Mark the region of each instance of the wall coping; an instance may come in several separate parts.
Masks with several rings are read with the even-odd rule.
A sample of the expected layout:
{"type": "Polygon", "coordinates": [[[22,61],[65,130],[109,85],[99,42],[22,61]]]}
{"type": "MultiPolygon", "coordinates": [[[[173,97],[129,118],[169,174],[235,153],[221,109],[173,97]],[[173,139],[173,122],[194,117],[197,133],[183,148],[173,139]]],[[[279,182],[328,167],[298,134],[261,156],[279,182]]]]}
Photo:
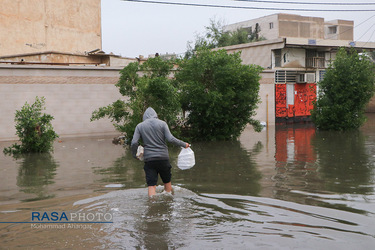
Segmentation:
{"type": "Polygon", "coordinates": [[[69,66],[49,65],[30,65],[10,64],[1,64],[0,62],[0,69],[35,69],[56,70],[91,70],[118,71],[123,69],[125,67],[119,66],[69,66]]]}

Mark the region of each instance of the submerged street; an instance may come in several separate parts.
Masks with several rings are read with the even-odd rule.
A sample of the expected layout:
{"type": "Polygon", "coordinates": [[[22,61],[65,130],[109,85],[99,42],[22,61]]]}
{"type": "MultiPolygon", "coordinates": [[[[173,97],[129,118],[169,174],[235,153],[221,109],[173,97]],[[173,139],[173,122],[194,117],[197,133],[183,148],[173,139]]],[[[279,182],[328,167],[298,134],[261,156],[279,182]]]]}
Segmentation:
{"type": "MultiPolygon", "coordinates": [[[[237,142],[192,143],[197,163],[191,170],[180,170],[175,166],[179,149],[170,147],[174,196],[163,194],[161,186],[157,188],[158,193],[154,199],[148,200],[142,163],[132,158],[129,149],[111,144],[112,137],[78,138],[67,138],[55,143],[55,152],[49,155],[28,155],[18,159],[4,155],[0,157],[0,170],[3,180],[0,184],[0,225],[2,248],[84,248],[131,249],[135,248],[154,249],[215,249],[219,248],[260,249],[313,249],[334,247],[344,249],[368,249],[375,244],[375,198],[374,193],[375,181],[375,115],[369,115],[369,120],[359,131],[342,133],[318,131],[310,124],[288,125],[265,128],[262,132],[256,133],[248,126],[237,142]],[[54,211],[107,212],[113,214],[113,223],[61,224],[49,224],[31,223],[31,211],[54,211]]],[[[1,142],[1,148],[8,146],[13,142],[1,142]]]]}

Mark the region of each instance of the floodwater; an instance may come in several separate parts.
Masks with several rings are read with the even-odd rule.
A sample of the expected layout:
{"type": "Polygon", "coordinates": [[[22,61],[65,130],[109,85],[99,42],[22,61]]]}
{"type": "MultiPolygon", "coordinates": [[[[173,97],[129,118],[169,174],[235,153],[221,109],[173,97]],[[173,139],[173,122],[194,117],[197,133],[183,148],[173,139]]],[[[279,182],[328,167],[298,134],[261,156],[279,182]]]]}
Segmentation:
{"type": "MultiPolygon", "coordinates": [[[[174,167],[172,173],[173,195],[162,193],[162,186],[158,186],[158,194],[150,200],[147,196],[142,163],[133,159],[128,149],[112,144],[110,137],[66,139],[56,142],[54,154],[24,156],[18,159],[0,155],[0,249],[162,249],[357,249],[373,249],[375,245],[375,115],[369,115],[369,120],[359,131],[346,133],[317,131],[309,124],[270,127],[259,133],[254,133],[250,127],[246,129],[238,142],[192,143],[197,163],[191,170],[180,170],[175,166],[179,148],[170,148],[171,162],[174,167]],[[56,211],[77,211],[89,213],[112,213],[112,223],[61,224],[31,223],[33,211],[47,212],[56,211]]],[[[1,150],[13,142],[1,142],[1,150]]]]}

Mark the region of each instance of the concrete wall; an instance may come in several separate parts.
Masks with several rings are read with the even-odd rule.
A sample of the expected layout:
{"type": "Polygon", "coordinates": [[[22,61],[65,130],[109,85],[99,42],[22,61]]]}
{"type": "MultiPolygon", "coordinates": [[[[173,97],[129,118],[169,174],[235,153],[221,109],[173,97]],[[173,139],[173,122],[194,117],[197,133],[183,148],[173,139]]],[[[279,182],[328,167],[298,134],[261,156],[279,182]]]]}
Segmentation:
{"type": "Polygon", "coordinates": [[[46,64],[44,65],[52,64],[59,65],[57,64],[72,65],[94,65],[120,67],[126,67],[129,63],[139,61],[135,58],[130,58],[107,54],[99,55],[93,54],[95,55],[87,54],[89,55],[76,54],[72,54],[56,52],[50,52],[46,52],[27,54],[21,54],[12,56],[8,56],[0,57],[0,63],[21,64],[46,64]]]}
{"type": "Polygon", "coordinates": [[[276,39],[274,40],[269,40],[251,43],[237,45],[229,46],[219,49],[224,49],[228,51],[228,53],[241,52],[241,58],[244,64],[255,64],[260,66],[264,68],[264,69],[271,68],[272,58],[272,50],[276,49],[280,49],[284,47],[283,39],[276,39]]]}
{"type": "Polygon", "coordinates": [[[96,49],[101,49],[101,0],[2,0],[0,7],[0,56],[48,51],[56,51],[74,53],[82,53],[96,49]]]}
{"type": "Polygon", "coordinates": [[[53,115],[55,118],[52,123],[56,132],[62,137],[73,136],[98,135],[107,134],[117,134],[111,122],[107,119],[103,119],[98,121],[90,122],[91,113],[99,107],[108,105],[118,99],[123,99],[114,85],[119,80],[119,68],[82,67],[40,66],[0,65],[0,140],[8,140],[17,139],[15,128],[14,117],[15,111],[20,109],[26,102],[33,103],[36,96],[44,96],[46,99],[46,113],[53,115]]]}
{"type": "Polygon", "coordinates": [[[96,57],[92,56],[80,55],[68,54],[53,52],[41,52],[43,53],[31,54],[26,54],[4,57],[0,57],[0,62],[9,63],[23,63],[56,64],[100,64],[106,62],[100,57],[96,56],[96,57]]]}
{"type": "Polygon", "coordinates": [[[305,49],[293,48],[283,48],[281,54],[281,67],[286,68],[303,68],[305,67],[306,51],[305,49]]]}
{"type": "Polygon", "coordinates": [[[353,41],[354,33],[353,26],[354,28],[354,23],[353,21],[339,20],[334,20],[325,23],[325,28],[324,26],[325,32],[325,39],[342,40],[344,40],[353,41]],[[331,33],[330,31],[330,27],[336,27],[336,33],[331,33]]]}
{"type": "Polygon", "coordinates": [[[234,31],[241,28],[249,28],[251,27],[253,33],[255,30],[256,24],[258,24],[260,28],[259,36],[264,37],[268,40],[275,39],[279,37],[278,31],[279,29],[278,24],[279,26],[278,19],[278,14],[275,14],[271,15],[255,19],[245,21],[228,25],[224,27],[225,31],[234,31]],[[272,27],[271,29],[270,23],[272,23],[272,27]]]}
{"type": "MultiPolygon", "coordinates": [[[[62,137],[113,134],[119,134],[108,119],[90,122],[90,118],[93,111],[98,108],[110,104],[118,99],[125,99],[114,85],[118,81],[120,68],[115,67],[52,66],[18,65],[0,65],[0,141],[5,140],[17,140],[14,119],[15,111],[20,109],[27,102],[32,104],[37,96],[46,98],[46,113],[51,114],[55,118],[52,122],[55,131],[62,137]]],[[[275,115],[274,96],[273,71],[265,71],[260,75],[262,76],[259,95],[261,99],[255,118],[264,122],[268,121],[269,125],[273,125],[275,115]]]]}
{"type": "Polygon", "coordinates": [[[261,72],[261,75],[259,95],[261,102],[258,106],[257,113],[255,117],[254,118],[262,122],[268,122],[268,125],[275,125],[275,94],[274,75],[274,71],[268,70],[261,72]]]}
{"type": "Polygon", "coordinates": [[[324,39],[324,19],[316,17],[310,17],[297,15],[285,14],[279,14],[279,37],[300,37],[309,38],[324,39]]]}

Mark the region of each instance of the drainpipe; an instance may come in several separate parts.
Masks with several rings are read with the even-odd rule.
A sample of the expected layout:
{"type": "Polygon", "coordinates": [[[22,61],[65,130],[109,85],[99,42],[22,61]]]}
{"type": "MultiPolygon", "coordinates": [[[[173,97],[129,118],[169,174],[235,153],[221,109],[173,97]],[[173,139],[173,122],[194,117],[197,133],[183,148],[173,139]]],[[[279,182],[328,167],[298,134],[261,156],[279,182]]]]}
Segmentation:
{"type": "Polygon", "coordinates": [[[269,111],[268,108],[269,110],[268,105],[269,105],[268,100],[268,93],[266,96],[266,127],[268,131],[269,121],[269,111]]]}
{"type": "Polygon", "coordinates": [[[268,103],[269,105],[268,100],[268,93],[266,96],[266,134],[267,132],[266,137],[266,146],[267,152],[268,154],[269,136],[269,112],[268,103]]]}

